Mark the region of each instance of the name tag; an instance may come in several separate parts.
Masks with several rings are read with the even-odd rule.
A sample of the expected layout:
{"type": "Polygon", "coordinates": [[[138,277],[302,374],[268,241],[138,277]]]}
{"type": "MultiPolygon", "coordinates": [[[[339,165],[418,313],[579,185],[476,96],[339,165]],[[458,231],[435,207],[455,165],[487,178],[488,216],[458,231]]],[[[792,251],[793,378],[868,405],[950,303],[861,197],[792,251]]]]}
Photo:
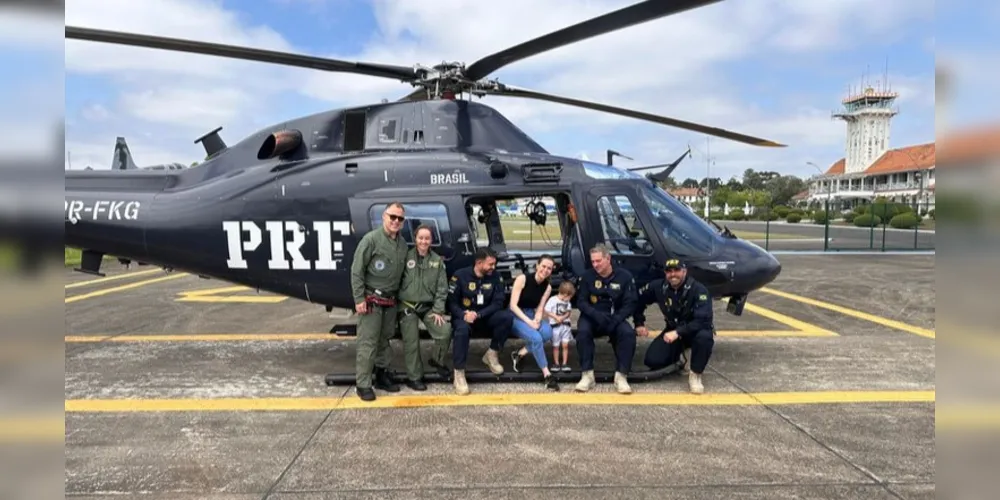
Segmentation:
{"type": "Polygon", "coordinates": [[[484,297],[482,293],[477,294],[476,302],[477,300],[477,305],[483,305],[484,303],[484,297]]]}

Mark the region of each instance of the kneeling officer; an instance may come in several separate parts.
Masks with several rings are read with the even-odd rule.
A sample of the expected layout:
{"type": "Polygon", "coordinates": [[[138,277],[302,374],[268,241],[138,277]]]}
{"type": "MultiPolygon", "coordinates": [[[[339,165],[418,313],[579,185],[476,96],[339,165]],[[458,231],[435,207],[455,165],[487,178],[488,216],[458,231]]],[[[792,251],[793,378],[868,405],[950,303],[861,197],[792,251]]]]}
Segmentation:
{"type": "Polygon", "coordinates": [[[687,275],[686,265],[677,259],[669,259],[665,266],[665,278],[651,281],[639,290],[639,305],[633,317],[638,336],[651,336],[645,326],[645,310],[648,305],[657,303],[666,321],[666,328],[654,338],[647,350],[644,362],[651,370],[660,369],[678,361],[682,348],[685,354],[686,364],[684,371],[688,372],[690,390],[694,393],[702,393],[704,389],[700,376],[706,368],[714,346],[714,315],[711,296],[705,286],[687,275]]]}
{"type": "Polygon", "coordinates": [[[415,390],[422,391],[427,388],[423,381],[423,365],[420,353],[418,319],[423,322],[436,345],[434,354],[430,360],[431,366],[435,367],[443,378],[448,378],[450,373],[445,364],[445,358],[449,349],[451,337],[451,327],[444,317],[448,291],[447,272],[442,258],[430,249],[432,242],[432,231],[429,226],[421,225],[416,230],[414,235],[415,247],[409,250],[405,259],[406,265],[399,295],[401,302],[400,328],[404,347],[404,354],[408,379],[406,385],[415,390]]]}

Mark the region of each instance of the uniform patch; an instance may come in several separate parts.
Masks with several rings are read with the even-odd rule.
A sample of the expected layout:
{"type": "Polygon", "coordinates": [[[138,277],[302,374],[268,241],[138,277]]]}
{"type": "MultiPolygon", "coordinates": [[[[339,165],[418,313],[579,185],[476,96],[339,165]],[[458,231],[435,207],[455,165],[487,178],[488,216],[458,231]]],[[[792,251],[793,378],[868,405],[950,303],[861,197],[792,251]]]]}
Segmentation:
{"type": "Polygon", "coordinates": [[[475,282],[471,282],[468,284],[468,288],[471,292],[472,291],[476,290],[476,284],[475,282]]]}
{"type": "Polygon", "coordinates": [[[432,268],[438,268],[439,264],[439,262],[437,261],[431,261],[428,265],[432,268]]]}
{"type": "Polygon", "coordinates": [[[488,290],[492,288],[492,284],[490,283],[485,283],[482,285],[482,289],[484,290],[488,290]]]}
{"type": "Polygon", "coordinates": [[[468,298],[463,298],[463,302],[462,300],[463,305],[467,307],[471,306],[471,300],[468,298]]]}
{"type": "Polygon", "coordinates": [[[707,296],[706,294],[702,294],[698,296],[700,301],[704,301],[707,300],[707,296]]]}
{"type": "Polygon", "coordinates": [[[590,298],[591,303],[596,303],[597,301],[597,297],[595,295],[591,295],[590,298]]]}
{"type": "Polygon", "coordinates": [[[620,284],[616,283],[611,283],[610,285],[610,289],[613,290],[618,290],[621,288],[620,284]]]}
{"type": "Polygon", "coordinates": [[[412,269],[414,268],[416,264],[415,260],[409,260],[407,263],[407,267],[408,269],[412,269]]]}
{"type": "Polygon", "coordinates": [[[602,288],[603,284],[601,281],[598,280],[594,282],[594,287],[598,289],[602,288]]]}
{"type": "Polygon", "coordinates": [[[381,271],[385,269],[386,265],[384,261],[382,260],[376,260],[374,264],[376,270],[381,271]]]}

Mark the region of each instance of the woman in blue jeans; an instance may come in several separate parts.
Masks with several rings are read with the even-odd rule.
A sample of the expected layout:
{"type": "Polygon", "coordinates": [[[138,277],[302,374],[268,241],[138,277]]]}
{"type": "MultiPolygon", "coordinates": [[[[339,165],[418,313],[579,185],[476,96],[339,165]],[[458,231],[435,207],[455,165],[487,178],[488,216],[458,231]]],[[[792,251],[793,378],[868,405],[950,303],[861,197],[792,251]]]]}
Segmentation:
{"type": "Polygon", "coordinates": [[[554,268],[554,261],[551,256],[543,255],[537,261],[534,274],[520,274],[514,281],[510,303],[510,309],[514,315],[513,332],[527,344],[512,354],[513,370],[519,373],[518,362],[529,352],[533,355],[545,378],[546,389],[559,390],[558,385],[548,369],[547,359],[544,349],[544,343],[552,340],[552,328],[545,317],[544,306],[551,293],[551,288],[549,278],[554,268]]]}

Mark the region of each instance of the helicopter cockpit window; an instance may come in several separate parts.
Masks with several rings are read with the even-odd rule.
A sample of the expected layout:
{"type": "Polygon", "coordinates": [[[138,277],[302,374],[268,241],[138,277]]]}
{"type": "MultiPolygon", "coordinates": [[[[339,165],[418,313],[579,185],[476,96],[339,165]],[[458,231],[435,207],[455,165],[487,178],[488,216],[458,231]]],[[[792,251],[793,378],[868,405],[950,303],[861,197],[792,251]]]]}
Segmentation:
{"type": "Polygon", "coordinates": [[[685,257],[694,257],[710,255],[714,249],[715,232],[708,224],[698,217],[689,209],[654,185],[646,185],[640,190],[651,212],[652,218],[659,227],[665,243],[672,253],[685,257]]]}
{"type": "Polygon", "coordinates": [[[653,248],[646,231],[636,214],[628,197],[624,195],[604,196],[598,199],[598,210],[602,228],[602,236],[612,253],[627,255],[637,255],[644,256],[653,254],[653,248]]]}
{"type": "MultiPolygon", "coordinates": [[[[413,234],[420,225],[428,225],[432,231],[432,247],[438,247],[442,245],[442,240],[450,237],[450,227],[447,209],[443,203],[404,203],[406,221],[401,230],[401,234],[409,246],[414,245],[413,234]]],[[[369,212],[371,225],[372,228],[380,227],[382,223],[382,215],[387,204],[378,204],[372,206],[369,212]]]]}

